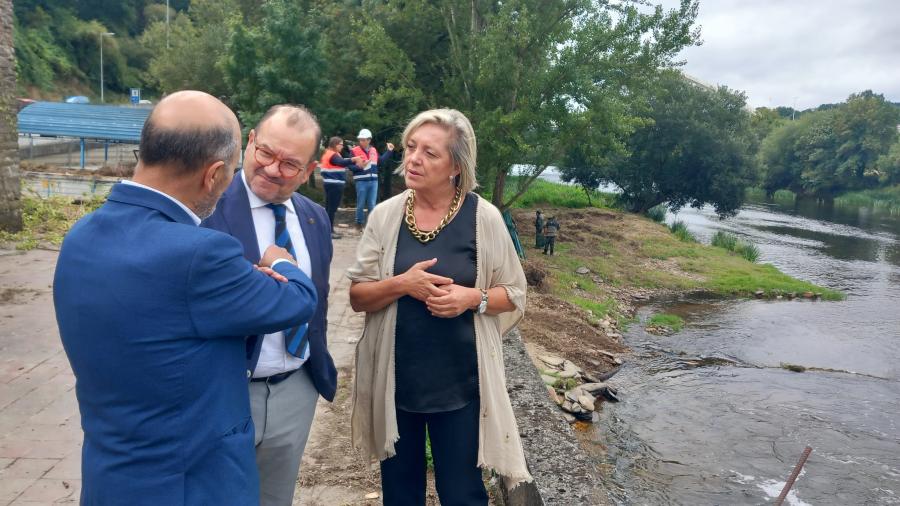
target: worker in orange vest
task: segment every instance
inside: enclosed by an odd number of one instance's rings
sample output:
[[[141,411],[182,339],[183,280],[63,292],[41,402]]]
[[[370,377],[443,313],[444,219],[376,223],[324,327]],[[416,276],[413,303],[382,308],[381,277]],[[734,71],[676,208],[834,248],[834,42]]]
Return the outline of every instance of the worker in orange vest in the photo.
[[[363,164],[363,157],[344,158],[341,154],[344,140],[336,136],[329,139],[328,144],[319,164],[325,192],[326,210],[331,225],[332,239],[339,239],[340,235],[334,233],[334,224],[336,211],[341,201],[346,181],[346,172],[348,167],[358,167]]]
[[[350,168],[352,173],[357,197],[356,222],[358,228],[362,228],[366,222],[367,216],[376,205],[378,186],[378,168],[380,163],[392,156],[394,147],[393,143],[387,143],[387,150],[380,159],[376,149],[371,145],[372,135],[371,130],[363,128],[359,133],[358,138],[359,144],[351,150],[352,156],[362,158],[362,164]]]

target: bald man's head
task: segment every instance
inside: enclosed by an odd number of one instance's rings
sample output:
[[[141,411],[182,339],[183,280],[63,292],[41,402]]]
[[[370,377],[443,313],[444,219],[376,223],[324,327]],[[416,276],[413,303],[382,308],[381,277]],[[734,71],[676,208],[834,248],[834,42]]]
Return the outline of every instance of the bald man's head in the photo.
[[[239,123],[233,112],[215,97],[199,91],[181,91],[172,94],[160,101],[148,118],[142,131],[139,155],[142,166],[169,170],[173,176],[185,176],[201,170],[217,161],[223,161],[232,171],[236,165],[241,140]]]

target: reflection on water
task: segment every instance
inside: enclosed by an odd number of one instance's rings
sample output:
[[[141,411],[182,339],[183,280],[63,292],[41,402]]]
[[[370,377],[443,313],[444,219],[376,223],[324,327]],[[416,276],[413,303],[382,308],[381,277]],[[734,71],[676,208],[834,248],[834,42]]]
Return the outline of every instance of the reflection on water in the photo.
[[[683,332],[669,337],[650,336],[636,324],[626,336],[635,356],[614,379],[625,397],[622,403],[604,406],[596,438],[613,502],[624,504],[763,504],[774,500],[806,444],[814,449],[788,504],[900,504],[900,244],[900,217],[879,215],[863,209],[837,208],[802,202],[789,207],[760,203],[749,205],[734,218],[719,222],[711,211],[686,210],[671,218],[684,221],[705,242],[719,229],[734,233],[760,247],[760,261],[774,264],[787,273],[845,292],[850,296],[843,302],[689,300],[655,304],[642,309],[641,318],[663,311],[682,315],[687,325]],[[797,364],[813,370],[798,374],[782,368],[781,364]]]

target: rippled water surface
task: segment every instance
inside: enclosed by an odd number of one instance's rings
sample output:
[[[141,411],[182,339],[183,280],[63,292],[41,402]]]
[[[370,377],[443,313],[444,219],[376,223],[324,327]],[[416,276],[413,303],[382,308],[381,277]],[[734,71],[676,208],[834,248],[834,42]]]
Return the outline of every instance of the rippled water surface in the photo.
[[[656,312],[679,313],[686,321],[685,331],[670,337],[653,336],[634,324],[626,337],[635,354],[614,380],[625,397],[620,404],[604,404],[597,435],[598,454],[605,465],[613,502],[624,504],[763,504],[773,502],[806,444],[814,450],[787,504],[900,504],[900,217],[875,214],[866,209],[834,208],[814,203],[783,206],[761,203],[747,206],[737,217],[720,222],[711,211],[684,210],[675,218],[683,221],[705,243],[718,230],[726,230],[756,244],[761,250],[760,262],[770,262],[787,273],[847,293],[845,302],[688,300],[650,305],[641,311],[642,319]],[[781,364],[798,364],[809,370],[799,374],[782,368]]]

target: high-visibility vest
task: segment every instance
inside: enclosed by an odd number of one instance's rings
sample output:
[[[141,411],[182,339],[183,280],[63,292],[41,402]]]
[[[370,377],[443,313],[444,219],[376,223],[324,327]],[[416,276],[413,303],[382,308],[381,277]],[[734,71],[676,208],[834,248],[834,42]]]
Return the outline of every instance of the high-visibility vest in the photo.
[[[331,160],[337,152],[331,149],[327,149],[320,160],[320,173],[323,179],[323,183],[330,184],[344,184],[346,181],[346,168],[332,164]]]
[[[354,181],[369,180],[378,180],[378,155],[377,151],[374,147],[370,146],[367,153],[358,145],[352,148],[351,152],[353,156],[358,156],[367,160],[359,170],[353,170],[354,175],[353,177]]]

